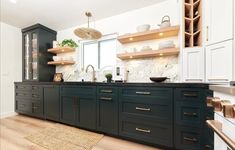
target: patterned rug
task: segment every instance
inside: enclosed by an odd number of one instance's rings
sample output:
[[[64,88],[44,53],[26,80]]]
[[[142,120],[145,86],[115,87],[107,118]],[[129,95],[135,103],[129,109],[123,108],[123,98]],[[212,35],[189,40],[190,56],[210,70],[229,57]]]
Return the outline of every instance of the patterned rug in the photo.
[[[30,135],[26,137],[25,138],[30,141],[47,149],[52,150],[91,150],[94,145],[95,145],[102,139],[103,135],[76,128],[60,124],[57,124],[49,128],[44,129],[36,133]]]

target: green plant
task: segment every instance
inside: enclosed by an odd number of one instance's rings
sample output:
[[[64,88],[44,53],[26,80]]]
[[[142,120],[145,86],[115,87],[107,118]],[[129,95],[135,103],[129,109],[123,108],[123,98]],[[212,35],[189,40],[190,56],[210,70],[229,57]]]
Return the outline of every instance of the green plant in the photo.
[[[74,40],[70,39],[64,39],[61,44],[62,47],[67,46],[73,48],[77,48],[78,46],[78,45]]]
[[[112,79],[112,75],[113,74],[109,73],[104,76],[108,79]]]

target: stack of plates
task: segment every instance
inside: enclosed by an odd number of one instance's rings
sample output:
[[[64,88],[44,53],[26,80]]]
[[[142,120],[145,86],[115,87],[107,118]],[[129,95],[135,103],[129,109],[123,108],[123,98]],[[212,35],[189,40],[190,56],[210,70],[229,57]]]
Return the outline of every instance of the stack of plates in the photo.
[[[176,47],[175,46],[174,42],[172,41],[162,41],[164,42],[160,42],[159,45],[159,49],[172,48]]]

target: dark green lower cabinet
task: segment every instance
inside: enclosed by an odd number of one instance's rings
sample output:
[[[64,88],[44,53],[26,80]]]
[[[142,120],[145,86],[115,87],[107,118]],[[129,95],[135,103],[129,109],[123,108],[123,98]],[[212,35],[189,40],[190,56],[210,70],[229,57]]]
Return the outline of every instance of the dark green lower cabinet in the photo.
[[[118,97],[117,92],[118,94],[118,89],[117,87],[103,86],[97,88],[97,129],[102,132],[109,134],[116,135],[118,135]]]
[[[143,143],[154,145],[161,148],[166,149],[193,150],[214,150],[214,133],[206,126],[206,120],[214,120],[214,115],[213,108],[208,108],[206,104],[206,97],[214,94],[206,88],[181,88],[165,87],[129,86],[95,85],[66,85],[60,84],[56,85],[52,84],[37,84],[24,82],[15,84],[15,111],[19,113],[35,117],[43,118],[86,129],[101,132],[105,134],[113,135]]]
[[[61,107],[60,118],[63,123],[65,123],[88,129],[95,130],[96,128],[96,87],[94,86],[61,86]]]
[[[79,114],[78,113],[78,107],[79,109],[78,102],[78,98],[71,96],[61,96],[61,114],[60,118],[61,122],[73,125],[76,125],[76,123],[78,119]]]
[[[44,114],[45,118],[51,120],[55,121],[59,121],[60,117],[60,88],[59,86],[47,85],[49,86],[44,86]]]

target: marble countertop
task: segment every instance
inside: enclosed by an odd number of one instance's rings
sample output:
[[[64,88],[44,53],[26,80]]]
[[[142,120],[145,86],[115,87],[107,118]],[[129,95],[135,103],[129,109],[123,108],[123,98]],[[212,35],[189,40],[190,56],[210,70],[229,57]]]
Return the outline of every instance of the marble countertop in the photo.
[[[235,86],[227,85],[211,85],[210,84],[209,89],[214,91],[223,93],[233,95],[235,95]]]

